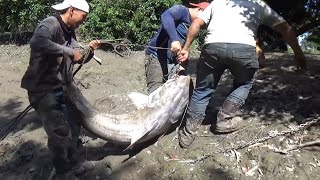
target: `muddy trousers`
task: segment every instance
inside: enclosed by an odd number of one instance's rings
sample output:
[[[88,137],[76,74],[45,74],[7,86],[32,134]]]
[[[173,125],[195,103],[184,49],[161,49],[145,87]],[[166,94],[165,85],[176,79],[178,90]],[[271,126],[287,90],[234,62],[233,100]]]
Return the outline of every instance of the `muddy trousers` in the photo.
[[[46,133],[48,137],[48,147],[52,157],[52,162],[56,170],[57,174],[62,174],[70,170],[78,163],[79,155],[78,150],[77,152],[78,139],[80,131],[80,124],[73,119],[76,116],[72,114],[73,108],[67,104],[63,93],[61,89],[60,91],[51,92],[47,93],[28,93],[30,102],[40,117]]]
[[[210,99],[211,99],[214,92],[224,71],[228,68],[234,78],[233,81],[233,86],[223,105],[222,110],[225,114],[218,115],[218,119],[229,116],[234,115],[240,106],[244,105],[252,86],[254,73],[258,68],[258,62],[255,50],[255,47],[242,44],[218,43],[206,44],[202,49],[199,61],[197,67],[197,74],[196,85],[192,95],[187,113],[187,120],[186,125],[188,131],[196,131],[198,126],[199,126],[204,118],[206,109]]]
[[[162,85],[167,79],[166,75],[167,73],[167,71],[165,71],[166,67],[163,68],[161,67],[166,65],[162,64],[164,65],[161,65],[159,60],[157,59],[159,58],[154,58],[150,55],[146,55],[145,62],[145,70],[147,89],[147,93],[150,94]]]
[[[160,60],[157,58],[152,57],[152,55],[146,55],[145,62],[145,70],[147,89],[147,93],[150,94],[158,88],[169,79],[175,75],[177,74],[180,75],[185,75],[185,71],[180,71],[178,68],[177,64],[173,63],[167,63],[166,60]],[[164,59],[163,57],[160,59]]]

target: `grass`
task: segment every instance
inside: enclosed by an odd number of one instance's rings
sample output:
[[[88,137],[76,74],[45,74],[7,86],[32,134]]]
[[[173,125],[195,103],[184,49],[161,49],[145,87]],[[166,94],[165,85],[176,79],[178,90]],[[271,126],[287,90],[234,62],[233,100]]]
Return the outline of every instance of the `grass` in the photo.
[[[320,50],[315,49],[317,50],[312,50],[302,49],[305,54],[318,55],[320,55]],[[288,51],[288,53],[292,53],[293,55],[293,51],[289,46]]]

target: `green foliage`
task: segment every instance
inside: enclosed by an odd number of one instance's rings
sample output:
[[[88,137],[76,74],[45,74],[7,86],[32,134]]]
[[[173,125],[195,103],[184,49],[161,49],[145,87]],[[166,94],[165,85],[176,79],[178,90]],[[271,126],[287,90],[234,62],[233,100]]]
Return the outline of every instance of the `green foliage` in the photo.
[[[148,42],[158,27],[159,25],[159,19],[162,12],[169,7],[178,2],[177,0],[149,0],[145,1],[139,0],[135,1],[121,0],[116,1],[108,0],[93,0],[89,2],[91,7],[91,12],[88,17],[87,22],[81,27],[80,32],[81,37],[87,40],[94,38],[114,39],[121,38],[126,38],[131,40],[132,42],[144,44]]]
[[[161,13],[174,4],[175,0],[169,0],[157,1],[149,0],[142,4],[137,8],[136,12],[132,18],[128,27],[132,30],[133,34],[131,39],[136,42],[139,43],[145,43],[150,40],[151,37],[159,26],[160,21],[159,21]]]
[[[86,22],[80,29],[80,37],[84,40],[90,40],[94,38],[116,39],[119,38],[127,38],[136,43],[140,43],[144,44],[148,42],[151,37],[159,26],[159,19],[162,12],[169,7],[180,2],[179,0],[139,0],[135,1],[121,0],[116,1],[110,0],[89,0],[91,11]],[[51,15],[55,12],[51,8],[52,5],[63,0],[44,0],[40,1],[36,0],[0,0],[0,11],[3,12],[0,16],[0,33],[7,32],[11,32],[18,33],[24,31],[33,31],[38,23],[47,16]]]
[[[189,1],[194,2],[204,1],[202,0],[138,0],[134,1],[122,0],[112,1],[114,0],[88,0],[91,7],[91,11],[85,24],[80,28],[79,33],[81,39],[86,41],[96,38],[114,39],[121,38],[126,38],[130,40],[134,43],[145,44],[148,42],[159,26],[161,13],[166,9],[174,4],[180,3],[187,5]],[[33,31],[38,23],[47,16],[52,15],[54,12],[50,6],[63,0],[0,0],[0,33],[6,32],[17,33],[25,31]],[[295,1],[287,0],[280,1],[272,0],[263,0],[268,3],[278,12],[282,15],[299,31],[298,34],[306,32],[315,27],[319,27],[319,22],[320,13],[319,8],[320,4],[320,0],[299,0]],[[203,40],[203,35],[201,35],[198,44],[194,47],[200,47]],[[318,39],[313,42],[319,42]],[[318,33],[316,37],[320,36]]]
[[[26,1],[18,0],[0,0],[0,12],[2,12],[0,16],[0,32],[16,32],[16,33],[24,31],[33,31],[38,22],[44,18],[50,11],[50,6],[56,1],[52,0],[40,0],[42,1],[34,0],[24,0]]]
[[[320,54],[320,29],[318,28],[314,28],[313,30],[309,31],[310,35],[306,38],[306,46],[308,47],[307,49],[311,52],[309,53],[316,54]]]

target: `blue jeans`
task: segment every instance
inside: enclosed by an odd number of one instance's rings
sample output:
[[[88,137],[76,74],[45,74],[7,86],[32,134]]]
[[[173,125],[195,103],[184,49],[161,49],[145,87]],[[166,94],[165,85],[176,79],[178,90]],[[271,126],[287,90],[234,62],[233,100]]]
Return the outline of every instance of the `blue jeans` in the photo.
[[[252,80],[255,73],[259,66],[255,48],[256,47],[242,44],[218,43],[212,43],[210,44],[206,44],[202,49],[199,61],[197,67],[197,74],[196,85],[192,95],[187,113],[190,118],[197,121],[202,121],[205,115],[205,111],[210,99],[211,98],[224,71],[228,69],[234,77],[233,83],[233,87],[226,100],[230,101],[235,104],[242,106],[247,98],[253,82]]]

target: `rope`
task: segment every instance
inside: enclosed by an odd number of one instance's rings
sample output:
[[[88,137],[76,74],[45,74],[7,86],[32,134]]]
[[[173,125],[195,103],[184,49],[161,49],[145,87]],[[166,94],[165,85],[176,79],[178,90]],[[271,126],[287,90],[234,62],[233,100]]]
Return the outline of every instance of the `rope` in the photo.
[[[6,124],[5,123],[5,127],[8,126],[8,127],[5,131],[3,135],[1,135],[0,142],[4,140],[11,131],[23,118],[32,108],[32,104],[31,104],[26,108],[13,119]],[[76,74],[81,68],[83,64],[83,62],[76,70],[73,74],[74,77]],[[46,93],[40,97],[39,98],[39,99],[34,102],[38,102],[41,99],[46,95]],[[58,85],[54,88],[55,89],[61,86],[61,84]]]
[[[131,52],[132,50],[129,48],[134,46],[137,47],[143,47],[144,49],[149,48],[165,50],[169,50],[172,48],[167,48],[155,46],[146,45],[138,44],[131,43],[128,39],[123,39],[107,40],[101,39],[103,40],[99,40],[101,44],[108,44],[112,46],[115,54],[120,56],[124,58],[130,58]]]
[[[125,39],[116,39],[114,40],[99,40],[101,44],[109,44],[113,46],[115,45],[120,46],[132,46],[141,47],[148,48],[161,49],[168,50],[172,48],[168,48],[153,46],[147,45],[137,44],[131,43],[129,40]],[[120,41],[129,42],[127,43],[117,43],[114,41]]]
[[[147,48],[151,47],[150,48],[158,49],[169,50],[172,48],[168,48],[153,46],[148,45],[134,44],[129,44],[127,45],[142,47]],[[122,45],[121,43],[120,45]]]
[[[27,113],[28,112],[32,109],[32,107],[30,104],[27,108],[20,113],[12,120],[8,123],[7,122],[6,126],[9,126],[1,137],[0,142],[7,137],[7,136],[10,132],[21,120]]]

